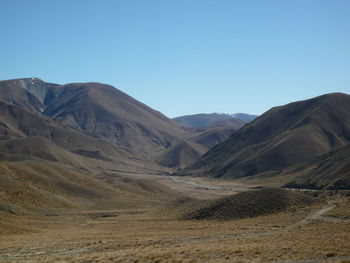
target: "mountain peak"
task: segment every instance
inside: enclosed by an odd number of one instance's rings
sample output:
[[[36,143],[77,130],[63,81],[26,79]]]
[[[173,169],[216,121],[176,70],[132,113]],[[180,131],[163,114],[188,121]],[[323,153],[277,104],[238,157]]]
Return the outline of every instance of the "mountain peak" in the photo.
[[[178,142],[188,134],[182,128],[171,121],[165,116],[110,85],[96,82],[78,83],[72,83],[63,85],[47,83],[37,78],[25,78],[0,82],[0,99],[6,103],[32,111],[41,116],[41,115],[53,119],[66,129],[74,130],[91,137],[102,139],[114,145],[140,155],[144,155],[150,152],[163,149]]]
[[[31,82],[36,83],[34,82],[38,83],[39,82],[43,83],[44,81],[42,79],[34,77],[29,77],[25,78],[20,78],[4,80],[0,81],[1,82],[9,82],[16,83],[20,82],[31,83]]]

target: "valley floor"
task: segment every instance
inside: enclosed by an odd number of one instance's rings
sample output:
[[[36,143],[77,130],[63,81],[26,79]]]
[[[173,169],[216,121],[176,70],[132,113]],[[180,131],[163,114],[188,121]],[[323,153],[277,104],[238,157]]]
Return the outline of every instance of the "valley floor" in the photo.
[[[134,209],[113,209],[106,211],[63,211],[46,216],[34,215],[19,216],[0,213],[0,222],[8,222],[0,225],[0,262],[194,262],[350,262],[350,201],[348,196],[325,196],[324,201],[298,210],[251,218],[231,221],[179,221],[166,214],[160,215],[154,212],[156,207]],[[245,186],[234,183],[230,184],[210,180],[175,178],[163,178],[161,181],[168,186],[196,197],[209,198],[243,190]]]

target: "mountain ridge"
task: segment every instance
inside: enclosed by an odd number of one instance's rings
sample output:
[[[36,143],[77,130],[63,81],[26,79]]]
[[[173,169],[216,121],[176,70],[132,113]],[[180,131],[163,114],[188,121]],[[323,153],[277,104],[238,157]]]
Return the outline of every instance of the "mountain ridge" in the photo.
[[[180,141],[188,135],[186,131],[159,112],[136,100],[119,90],[110,85],[95,82],[81,83],[72,83],[63,85],[48,83],[36,78],[28,78],[24,79],[20,79],[0,81],[0,100],[11,105],[15,105],[34,112],[40,116],[47,116],[54,120],[67,129],[76,131],[92,137],[103,139],[125,150],[133,152],[138,155],[145,155],[151,152],[161,150],[170,146]]]
[[[218,177],[238,178],[280,169],[303,161],[307,161],[317,156],[347,144],[350,142],[350,96],[342,93],[331,93],[307,100],[291,103],[271,109],[234,133],[222,143],[216,146],[208,152],[198,161],[184,170],[184,174],[189,173],[200,174]]]
[[[243,113],[225,114],[227,113],[208,113],[210,114],[203,113],[199,113],[201,114],[186,115],[173,118],[171,119],[174,121],[186,127],[190,128],[194,128],[205,127],[215,125],[215,122],[227,120],[236,120],[237,123],[233,123],[233,127],[234,125],[237,129],[241,127],[246,123],[247,123],[251,121],[257,117],[256,115],[251,115]]]

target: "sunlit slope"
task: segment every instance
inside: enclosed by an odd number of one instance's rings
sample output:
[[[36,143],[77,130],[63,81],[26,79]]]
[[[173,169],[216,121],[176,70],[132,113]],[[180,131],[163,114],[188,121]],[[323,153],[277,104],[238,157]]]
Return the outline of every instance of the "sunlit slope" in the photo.
[[[350,140],[350,96],[346,94],[334,93],[273,108],[252,122],[243,127],[222,143],[216,146],[190,167],[183,172],[187,174],[199,174],[217,177],[224,177],[237,178],[251,176],[270,171],[277,171],[300,162],[309,161],[316,157],[348,144]]]

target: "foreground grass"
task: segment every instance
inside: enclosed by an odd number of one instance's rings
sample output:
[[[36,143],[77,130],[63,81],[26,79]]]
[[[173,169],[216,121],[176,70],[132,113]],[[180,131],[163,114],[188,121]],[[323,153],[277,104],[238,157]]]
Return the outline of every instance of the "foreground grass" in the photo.
[[[0,237],[0,262],[7,262],[262,262],[313,259],[325,260],[337,262],[350,262],[342,256],[350,256],[350,222],[346,220],[330,222],[321,217],[301,226],[295,225],[312,211],[319,209],[322,205],[318,204],[292,212],[285,212],[272,215],[233,221],[180,221],[154,215],[145,211],[113,211],[93,213],[65,214],[50,217],[28,216],[23,217],[11,216],[13,230],[5,232],[6,226],[3,226],[3,232]],[[336,209],[336,216],[341,217],[342,211],[349,212],[349,201],[344,201],[341,209]]]

